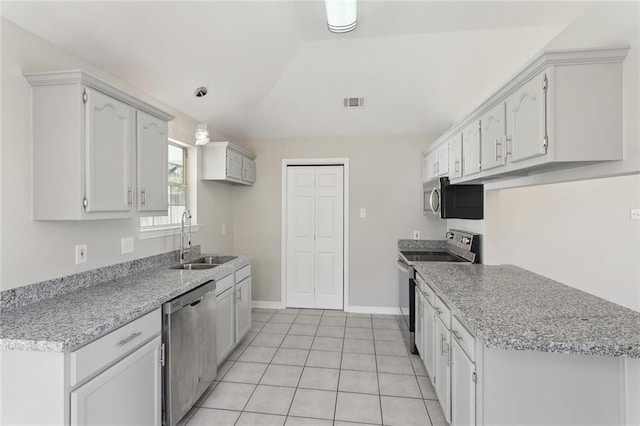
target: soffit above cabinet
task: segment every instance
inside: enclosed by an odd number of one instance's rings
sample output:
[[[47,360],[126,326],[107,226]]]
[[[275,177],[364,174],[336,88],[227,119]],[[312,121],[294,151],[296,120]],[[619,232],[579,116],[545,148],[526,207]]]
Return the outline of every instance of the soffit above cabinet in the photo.
[[[79,69],[69,70],[50,72],[24,73],[24,77],[32,86],[36,86],[78,83],[101,92],[160,119],[167,121],[173,120],[173,116],[120,90]]]

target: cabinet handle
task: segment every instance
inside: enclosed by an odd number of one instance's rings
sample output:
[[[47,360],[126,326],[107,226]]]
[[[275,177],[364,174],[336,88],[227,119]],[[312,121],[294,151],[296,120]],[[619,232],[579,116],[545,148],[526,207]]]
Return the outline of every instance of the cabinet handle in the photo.
[[[141,335],[143,333],[139,331],[133,333],[128,337],[119,341],[118,344],[118,346],[123,346],[130,342]]]
[[[128,191],[128,205],[131,206],[132,204],[132,191],[130,188]]]
[[[241,301],[242,299],[242,291],[240,290],[241,291],[237,291],[236,295],[236,299]]]
[[[454,169],[456,173],[459,172],[459,168],[460,164],[459,160],[455,160],[455,167]]]
[[[496,140],[495,143],[495,151],[496,155],[495,160],[498,161],[502,156],[502,152],[501,154],[502,148],[502,143],[500,140]],[[497,148],[500,148],[500,152],[499,154],[499,149]]]
[[[442,350],[441,351],[441,355],[446,355],[445,344],[446,340],[445,336],[441,334],[441,346]]]
[[[448,363],[450,366],[453,362],[453,350],[452,346],[448,344],[447,346],[448,348],[448,353],[447,351],[448,357]]]
[[[141,192],[141,202],[143,206],[146,204],[146,189],[143,188]]]
[[[453,329],[452,328],[452,333],[457,340],[461,342],[464,340],[457,330]]]
[[[434,307],[434,311],[435,310],[437,314],[442,314],[442,312],[438,307]]]

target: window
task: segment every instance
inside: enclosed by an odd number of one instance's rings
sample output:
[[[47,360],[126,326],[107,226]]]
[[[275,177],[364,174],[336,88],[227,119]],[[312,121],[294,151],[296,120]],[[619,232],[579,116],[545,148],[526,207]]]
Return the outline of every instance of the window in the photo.
[[[164,216],[140,217],[140,225],[142,230],[157,228],[162,228],[180,226],[182,215],[187,207],[188,194],[187,177],[187,149],[179,145],[170,142],[168,146],[168,197],[169,203],[168,214]]]

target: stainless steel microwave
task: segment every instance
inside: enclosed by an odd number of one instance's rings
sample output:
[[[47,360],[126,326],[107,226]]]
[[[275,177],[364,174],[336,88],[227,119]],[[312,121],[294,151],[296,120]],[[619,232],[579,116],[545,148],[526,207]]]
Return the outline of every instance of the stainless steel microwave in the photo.
[[[434,181],[424,183],[423,188],[423,205],[424,215],[435,214],[444,219],[452,218],[467,219],[483,219],[484,201],[484,188],[482,184],[466,185],[451,185],[447,177],[443,177]]]

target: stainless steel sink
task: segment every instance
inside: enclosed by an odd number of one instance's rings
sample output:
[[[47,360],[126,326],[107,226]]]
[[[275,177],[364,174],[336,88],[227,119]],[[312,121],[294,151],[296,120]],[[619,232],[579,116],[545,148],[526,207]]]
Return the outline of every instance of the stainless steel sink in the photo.
[[[186,263],[173,266],[168,269],[193,270],[204,270],[213,268],[222,264],[233,260],[237,258],[237,256],[207,256],[198,258]]]
[[[219,265],[231,261],[237,258],[237,256],[206,256],[187,262],[193,264],[198,264]]]
[[[216,264],[204,264],[200,263],[196,264],[191,263],[187,263],[185,264],[181,264],[170,267],[169,269],[191,270],[204,270],[214,268],[220,265]]]

